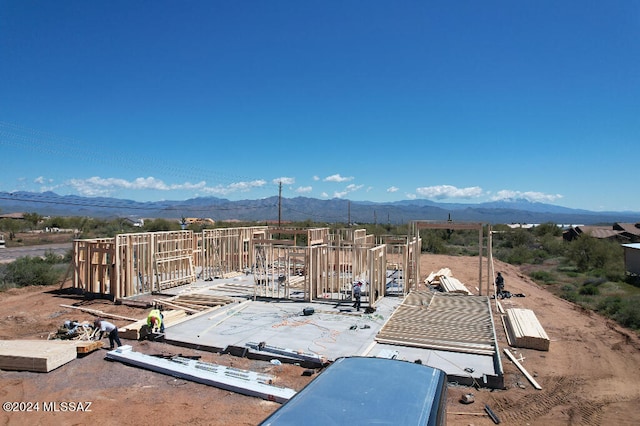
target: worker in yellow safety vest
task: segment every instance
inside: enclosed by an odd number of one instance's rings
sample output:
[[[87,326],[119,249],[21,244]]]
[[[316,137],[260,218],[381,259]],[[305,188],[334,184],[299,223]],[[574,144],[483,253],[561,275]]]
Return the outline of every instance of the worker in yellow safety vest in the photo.
[[[160,333],[164,333],[164,326],[163,315],[159,309],[154,309],[150,311],[147,320],[147,324],[152,331],[159,331]]]

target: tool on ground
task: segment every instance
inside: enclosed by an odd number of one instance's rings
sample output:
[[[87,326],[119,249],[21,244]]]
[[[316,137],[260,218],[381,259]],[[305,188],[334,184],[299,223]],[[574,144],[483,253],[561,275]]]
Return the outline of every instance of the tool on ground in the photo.
[[[491,409],[486,403],[485,405],[485,410],[489,416],[495,424],[499,424],[500,423],[500,419],[498,417]]]

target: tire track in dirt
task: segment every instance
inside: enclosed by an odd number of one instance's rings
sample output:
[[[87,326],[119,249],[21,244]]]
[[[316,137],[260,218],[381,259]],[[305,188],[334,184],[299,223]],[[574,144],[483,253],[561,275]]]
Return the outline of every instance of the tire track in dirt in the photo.
[[[495,398],[493,404],[500,417],[511,424],[523,424],[529,421],[533,421],[548,414],[551,410],[565,406],[569,409],[568,414],[571,420],[571,424],[577,424],[589,426],[601,426],[604,403],[599,403],[585,400],[579,397],[584,380],[562,376],[553,380],[552,386],[537,393],[531,394],[515,400],[508,398]]]
[[[632,402],[637,400],[637,396],[625,397],[615,396],[597,400],[590,400],[582,398],[585,380],[563,376],[555,379],[553,386],[537,393],[513,400],[507,397],[497,397],[492,400],[493,408],[502,420],[510,424],[524,424],[528,422],[532,422],[546,415],[554,409],[566,413],[569,425],[601,426],[607,424],[604,420],[604,414],[607,407],[612,404]]]

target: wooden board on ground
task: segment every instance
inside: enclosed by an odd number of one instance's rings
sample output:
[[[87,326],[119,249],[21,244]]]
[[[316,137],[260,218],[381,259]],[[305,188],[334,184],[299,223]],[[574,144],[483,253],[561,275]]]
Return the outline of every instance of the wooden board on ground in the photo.
[[[94,341],[90,340],[88,341],[75,341],[77,354],[84,354],[89,353],[101,348],[103,345],[103,341]]]
[[[11,370],[41,372],[49,372],[75,359],[77,355],[76,342],[72,341],[40,340],[0,340],[0,369],[5,370]]]
[[[144,318],[137,321],[121,328],[118,331],[121,338],[132,340],[140,340],[140,331],[143,326],[147,325],[147,318]],[[163,311],[165,326],[166,327],[170,326],[187,315],[186,310],[169,310],[167,311]]]
[[[550,340],[548,336],[532,310],[519,308],[506,309],[506,319],[505,323],[510,343],[516,347],[535,349],[545,351],[549,351]]]

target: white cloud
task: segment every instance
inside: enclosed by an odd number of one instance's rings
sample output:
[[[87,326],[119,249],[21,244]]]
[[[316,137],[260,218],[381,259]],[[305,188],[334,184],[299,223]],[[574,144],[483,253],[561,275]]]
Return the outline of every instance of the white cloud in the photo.
[[[312,186],[305,186],[303,187],[299,187],[294,191],[297,193],[308,193],[312,192]]]
[[[225,186],[221,185],[209,188],[204,180],[196,183],[186,182],[178,184],[168,184],[161,180],[153,177],[139,178],[130,181],[125,179],[117,178],[104,178],[96,176],[86,179],[71,179],[65,183],[78,191],[81,195],[90,196],[106,196],[111,194],[117,190],[143,190],[174,191],[197,190],[209,194],[226,195],[235,192],[246,192],[254,188],[265,186],[266,181],[262,180],[257,180],[246,182],[237,182]]]
[[[400,190],[398,189],[400,188],[394,187],[396,186],[392,186],[388,188],[387,189],[386,191],[390,193],[394,193]]]
[[[365,185],[360,185],[350,184],[342,191],[338,191],[334,192],[334,198],[342,198],[346,196],[348,194],[359,190]]]
[[[559,194],[545,194],[540,192],[530,191],[526,191],[500,190],[496,194],[490,198],[494,201],[509,199],[525,199],[529,201],[536,202],[554,202],[564,197]]]
[[[34,183],[39,184],[44,184],[46,183],[46,179],[42,176],[40,176],[34,179]]]
[[[320,179],[321,178],[316,175],[315,175],[311,178],[315,181],[319,181]]]
[[[482,188],[478,187],[457,188],[457,187],[449,185],[438,185],[440,186],[422,187],[416,189],[417,194],[425,198],[443,199],[454,198],[462,199],[475,198],[482,196],[483,192]]]
[[[323,179],[324,181],[329,182],[343,182],[350,181],[354,179],[353,177],[343,177],[339,174],[334,174]]]
[[[229,193],[236,192],[246,192],[254,188],[258,188],[266,185],[266,180],[253,180],[255,181],[233,183],[225,187]],[[219,188],[223,186],[218,186]]]
[[[279,178],[273,179],[272,182],[273,184],[277,184],[281,183],[284,185],[291,185],[295,183],[295,178],[285,177],[281,177]]]

